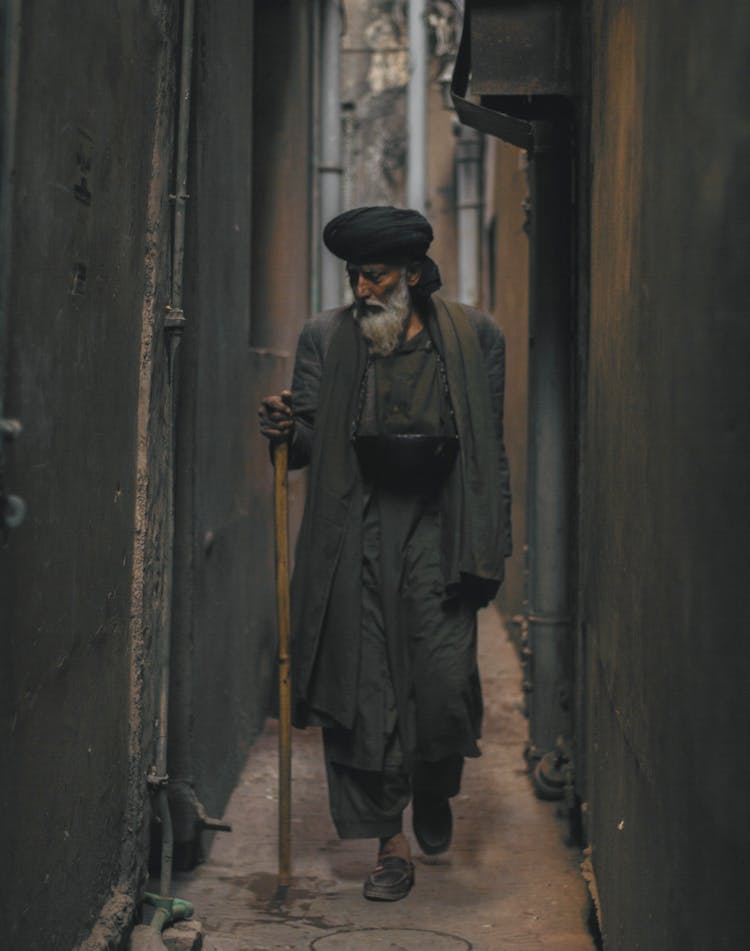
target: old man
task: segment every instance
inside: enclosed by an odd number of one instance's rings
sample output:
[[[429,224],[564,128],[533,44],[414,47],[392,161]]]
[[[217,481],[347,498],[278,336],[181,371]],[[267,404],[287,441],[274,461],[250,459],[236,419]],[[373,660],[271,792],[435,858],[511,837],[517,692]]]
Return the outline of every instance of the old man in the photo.
[[[260,409],[261,432],[271,440],[289,439],[291,467],[310,466],[306,506],[298,540],[292,594],[294,722],[322,726],[331,813],[340,838],[378,838],[377,859],[364,884],[365,898],[396,901],[409,893],[415,878],[409,842],[402,828],[403,811],[412,800],[414,834],[423,853],[435,855],[449,848],[452,826],[450,800],[459,790],[464,757],[477,757],[483,707],[477,665],[477,611],[497,593],[510,547],[510,484],[503,437],[504,337],[489,315],[438,297],[439,271],[426,254],[433,236],[429,222],[415,210],[367,206],[349,211],[328,222],[323,235],[326,247],[345,262],[354,302],[309,319],[299,339],[291,391],[265,398]]]

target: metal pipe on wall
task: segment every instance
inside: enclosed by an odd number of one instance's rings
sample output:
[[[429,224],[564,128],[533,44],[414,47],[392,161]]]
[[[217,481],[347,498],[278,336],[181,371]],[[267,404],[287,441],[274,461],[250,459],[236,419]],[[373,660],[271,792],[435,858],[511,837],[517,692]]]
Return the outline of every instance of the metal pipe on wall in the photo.
[[[168,431],[167,488],[165,559],[164,605],[159,648],[160,677],[159,714],[156,748],[156,760],[151,781],[156,787],[158,813],[162,824],[160,891],[162,896],[167,896],[171,887],[173,851],[173,829],[167,791],[167,760],[170,663],[172,632],[172,607],[175,547],[175,494],[176,424],[178,372],[178,350],[185,323],[182,307],[186,204],[187,198],[188,142],[192,90],[191,86],[195,0],[184,0],[181,45],[178,121],[176,148],[171,299],[165,320],[165,328],[168,366]]]
[[[531,207],[530,244],[528,491],[527,525],[529,556],[528,591],[528,633],[533,686],[529,699],[530,723],[530,751],[533,758],[555,755],[559,739],[569,737],[571,730],[571,601],[569,559],[571,536],[573,463],[571,326],[572,312],[571,279],[571,161],[568,147],[562,140],[556,148],[531,153],[529,171]]]
[[[341,211],[341,187],[342,180],[341,153],[340,64],[341,11],[340,0],[321,0],[320,31],[320,152],[318,165],[320,224],[324,225]],[[342,273],[339,260],[324,248],[320,248],[319,269],[320,308],[325,309],[340,305],[342,288]]]
[[[428,52],[426,10],[426,0],[409,0],[408,17],[409,57],[409,77],[407,95],[407,128],[408,150],[407,187],[407,206],[424,213],[426,206],[427,172],[427,105],[426,101]]]
[[[180,84],[175,179],[176,190],[175,194],[172,278],[172,311],[181,309],[183,298],[183,277],[185,238],[186,204],[187,199],[188,145],[192,89],[192,68],[194,13],[195,0],[184,0],[181,51]]]
[[[308,35],[309,72],[308,77],[308,138],[311,146],[308,169],[310,198],[307,204],[307,237],[310,266],[309,307],[311,314],[320,310],[320,286],[321,274],[316,250],[319,246],[320,184],[320,175],[318,171],[320,150],[320,118],[321,98],[320,93],[321,67],[321,8],[319,3],[313,3],[310,12],[310,29]]]
[[[475,306],[480,302],[481,259],[482,195],[482,166],[483,142],[481,134],[470,126],[458,126],[457,131],[456,164],[458,270],[458,301]]]

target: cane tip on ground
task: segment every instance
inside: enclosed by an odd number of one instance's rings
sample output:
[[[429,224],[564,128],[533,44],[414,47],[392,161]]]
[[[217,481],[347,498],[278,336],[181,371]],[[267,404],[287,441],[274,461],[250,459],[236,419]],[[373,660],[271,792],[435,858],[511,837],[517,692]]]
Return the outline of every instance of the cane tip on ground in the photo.
[[[271,899],[270,903],[272,906],[279,907],[286,903],[289,890],[289,885],[279,883],[274,894]]]

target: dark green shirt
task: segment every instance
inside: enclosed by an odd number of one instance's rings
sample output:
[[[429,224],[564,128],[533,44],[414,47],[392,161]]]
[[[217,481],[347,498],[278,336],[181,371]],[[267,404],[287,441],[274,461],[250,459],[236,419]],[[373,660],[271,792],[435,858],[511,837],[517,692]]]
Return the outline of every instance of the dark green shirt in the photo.
[[[410,340],[404,342],[388,357],[375,359],[376,401],[379,429],[383,432],[440,434],[446,432],[448,414],[434,346],[426,330],[422,330]]]
[[[402,342],[393,353],[385,357],[374,357],[368,368],[367,378],[364,382],[365,391],[362,415],[358,429],[359,433],[422,433],[432,435],[455,434],[455,428],[435,347],[425,328],[409,340]]]

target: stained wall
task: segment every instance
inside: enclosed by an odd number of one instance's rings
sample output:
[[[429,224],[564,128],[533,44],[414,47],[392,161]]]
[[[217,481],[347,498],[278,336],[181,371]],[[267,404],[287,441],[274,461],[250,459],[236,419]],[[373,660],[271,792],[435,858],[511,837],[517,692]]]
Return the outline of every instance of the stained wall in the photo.
[[[19,77],[15,148],[3,173],[3,188],[14,182],[13,204],[4,206],[11,259],[6,336],[0,343],[6,375],[5,413],[22,421],[25,432],[7,453],[6,484],[25,499],[29,514],[0,550],[0,623],[2,627],[2,801],[4,856],[0,901],[4,932],[14,948],[65,951],[91,939],[94,947],[108,947],[131,916],[145,863],[146,759],[154,697],[146,678],[160,606],[159,587],[164,565],[159,537],[165,514],[158,460],[163,429],[158,410],[164,386],[160,324],[167,293],[164,262],[169,232],[162,224],[167,198],[174,24],[170,5],[142,0],[112,10],[91,1],[80,6],[77,17],[58,4],[43,2],[22,6],[18,47]]]
[[[750,657],[744,632],[749,585],[744,538],[748,518],[750,378],[745,365],[750,346],[744,277],[749,239],[747,205],[750,129],[744,92],[750,19],[744,3],[598,2],[591,4],[590,242],[591,252],[587,376],[581,424],[580,634],[586,645],[587,824],[601,903],[606,949],[719,949],[737,947],[744,939],[741,882],[750,845],[745,818],[746,766],[736,744],[749,718]]]

